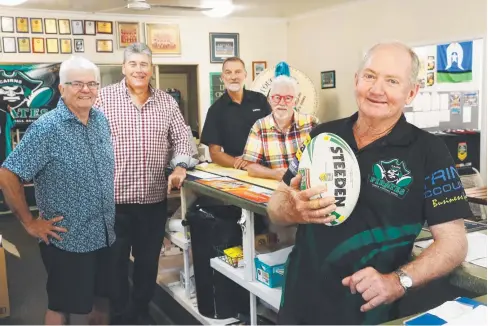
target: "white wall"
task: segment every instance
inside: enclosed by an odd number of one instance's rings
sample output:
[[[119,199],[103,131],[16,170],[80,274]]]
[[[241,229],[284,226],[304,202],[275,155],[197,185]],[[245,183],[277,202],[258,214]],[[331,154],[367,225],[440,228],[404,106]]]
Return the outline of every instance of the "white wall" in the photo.
[[[267,61],[270,66],[287,58],[287,24],[285,19],[263,18],[241,18],[213,19],[205,17],[174,17],[114,15],[90,15],[71,12],[65,12],[26,10],[2,10],[1,16],[45,18],[57,18],[117,21],[142,22],[179,23],[182,48],[182,56],[155,56],[153,60],[157,64],[198,64],[199,105],[200,111],[200,130],[201,130],[210,102],[209,72],[221,71],[221,64],[211,64],[209,52],[209,32],[224,32],[239,33],[240,55],[245,62],[249,72],[247,84],[252,83],[252,76],[251,67],[252,61]],[[121,64],[123,51],[117,49],[116,35],[103,35],[89,36],[67,35],[25,34],[1,33],[0,36],[35,37],[83,38],[85,42],[85,51],[82,55],[98,64]],[[0,63],[37,62],[41,63],[50,62],[60,62],[68,58],[70,54],[34,54],[0,53]],[[96,39],[114,39],[114,53],[99,53],[95,51]]]
[[[353,113],[357,109],[353,94],[353,77],[365,50],[380,41],[398,40],[413,46],[426,45],[449,41],[484,37],[486,30],[486,0],[470,0],[463,2],[452,0],[360,0],[296,17],[289,22],[288,37],[288,57],[289,63],[309,76],[319,91],[320,112],[319,117],[323,121],[345,117]],[[336,70],[337,85],[335,89],[320,90],[320,71]]]

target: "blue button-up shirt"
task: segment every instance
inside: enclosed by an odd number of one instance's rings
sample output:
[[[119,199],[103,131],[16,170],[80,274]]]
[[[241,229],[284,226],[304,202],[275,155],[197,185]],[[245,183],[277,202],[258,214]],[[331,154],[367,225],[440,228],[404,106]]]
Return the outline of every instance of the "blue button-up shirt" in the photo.
[[[90,252],[111,245],[115,240],[114,224],[115,220],[114,179],[114,156],[110,136],[109,124],[103,113],[95,109],[91,109],[87,125],[83,124],[66,106],[60,99],[57,108],[43,115],[30,126],[18,145],[2,165],[26,181],[34,180],[36,199],[41,217],[48,220],[57,216],[65,217],[55,225],[67,228],[68,232],[60,234],[62,242],[50,237],[50,242],[58,248],[72,252]]]

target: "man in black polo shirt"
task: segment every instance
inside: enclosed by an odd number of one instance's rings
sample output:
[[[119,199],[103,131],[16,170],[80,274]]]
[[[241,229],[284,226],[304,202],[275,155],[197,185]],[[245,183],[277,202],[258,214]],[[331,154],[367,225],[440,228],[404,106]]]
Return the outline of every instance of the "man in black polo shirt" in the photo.
[[[463,261],[468,251],[463,219],[472,216],[465,194],[449,152],[441,139],[408,123],[402,113],[402,108],[413,100],[418,91],[417,79],[419,60],[414,52],[401,43],[378,44],[368,52],[355,78],[355,95],[359,110],[351,117],[318,125],[311,133],[310,138],[324,132],[335,133],[344,139],[356,153],[361,172],[361,189],[359,199],[353,212],[345,222],[337,226],[329,227],[323,224],[336,219],[327,215],[335,209],[333,197],[309,200],[315,195],[324,191],[322,186],[299,192],[298,159],[291,164],[281,184],[270,200],[268,212],[273,223],[298,224],[295,246],[288,260],[279,319],[280,324],[378,324],[396,318],[397,302],[410,288],[415,288],[449,273]],[[409,259],[414,242],[424,223],[428,223],[435,242],[411,263]]]
[[[271,110],[270,106],[265,96],[260,93],[244,89],[244,82],[247,75],[244,62],[240,58],[232,57],[224,61],[222,69],[222,78],[225,84],[226,92],[209,108],[201,136],[201,143],[209,146],[209,150],[212,161],[222,166],[243,169],[248,163],[241,158],[251,128],[257,120],[270,114]]]

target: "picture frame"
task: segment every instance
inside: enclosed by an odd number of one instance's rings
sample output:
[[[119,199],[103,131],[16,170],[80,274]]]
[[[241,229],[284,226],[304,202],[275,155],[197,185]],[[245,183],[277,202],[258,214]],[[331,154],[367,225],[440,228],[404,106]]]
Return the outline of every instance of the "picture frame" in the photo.
[[[17,52],[16,41],[15,37],[4,37],[2,38],[3,44],[3,52],[6,53],[15,53]]]
[[[151,50],[155,55],[181,55],[181,47],[180,30],[178,24],[147,23],[145,23],[145,35],[146,43]]]
[[[85,52],[84,41],[83,39],[74,39],[74,52],[79,53],[83,53]]]
[[[14,33],[14,17],[1,16],[1,31],[4,33]]]
[[[239,33],[212,33],[212,31],[209,35],[210,47],[210,63],[222,63],[226,58],[239,56]]]
[[[131,44],[137,42],[141,42],[141,37],[140,24],[137,22],[116,22],[117,38],[118,49],[125,48]]]
[[[96,21],[96,34],[113,34],[113,22],[109,21]]]
[[[84,27],[83,20],[71,20],[71,30],[73,35],[84,35]]]
[[[329,71],[325,71],[321,72],[321,89],[325,89],[334,88],[336,87],[336,77],[335,70],[331,70]]]
[[[96,42],[96,52],[101,53],[112,53],[113,51],[113,40],[101,39],[97,39]]]
[[[31,53],[31,41],[29,37],[17,37],[17,45],[18,53]]]
[[[44,20],[44,24],[45,34],[58,34],[57,21],[56,19],[52,18],[45,18]]]
[[[253,72],[252,78],[253,80],[262,72],[267,68],[267,62],[265,61],[253,61],[252,64],[252,74]]]
[[[84,23],[84,27],[85,35],[96,35],[96,32],[95,21],[91,20],[85,20]]]
[[[44,38],[38,37],[33,37],[32,40],[32,52],[35,53],[45,53],[45,45]]]
[[[46,38],[46,52],[48,53],[55,54],[59,53],[59,40],[56,38]]]
[[[70,20],[68,19],[58,19],[58,26],[59,34],[62,35],[70,35],[71,33],[71,29]]]
[[[68,38],[61,38],[60,41],[60,47],[61,49],[60,53],[65,54],[71,54],[72,52],[72,40]]]
[[[42,18],[30,18],[30,25],[31,33],[34,34],[43,34],[44,32],[44,27],[43,23]]]
[[[16,17],[16,32],[19,33],[29,33],[29,19],[26,17]]]

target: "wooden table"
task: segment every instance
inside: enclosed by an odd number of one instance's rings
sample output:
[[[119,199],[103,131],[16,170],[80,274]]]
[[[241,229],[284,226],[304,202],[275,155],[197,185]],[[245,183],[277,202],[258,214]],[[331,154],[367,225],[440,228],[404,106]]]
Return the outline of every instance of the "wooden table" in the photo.
[[[483,205],[487,206],[487,187],[475,187],[471,188],[465,189],[468,201],[474,203]]]

